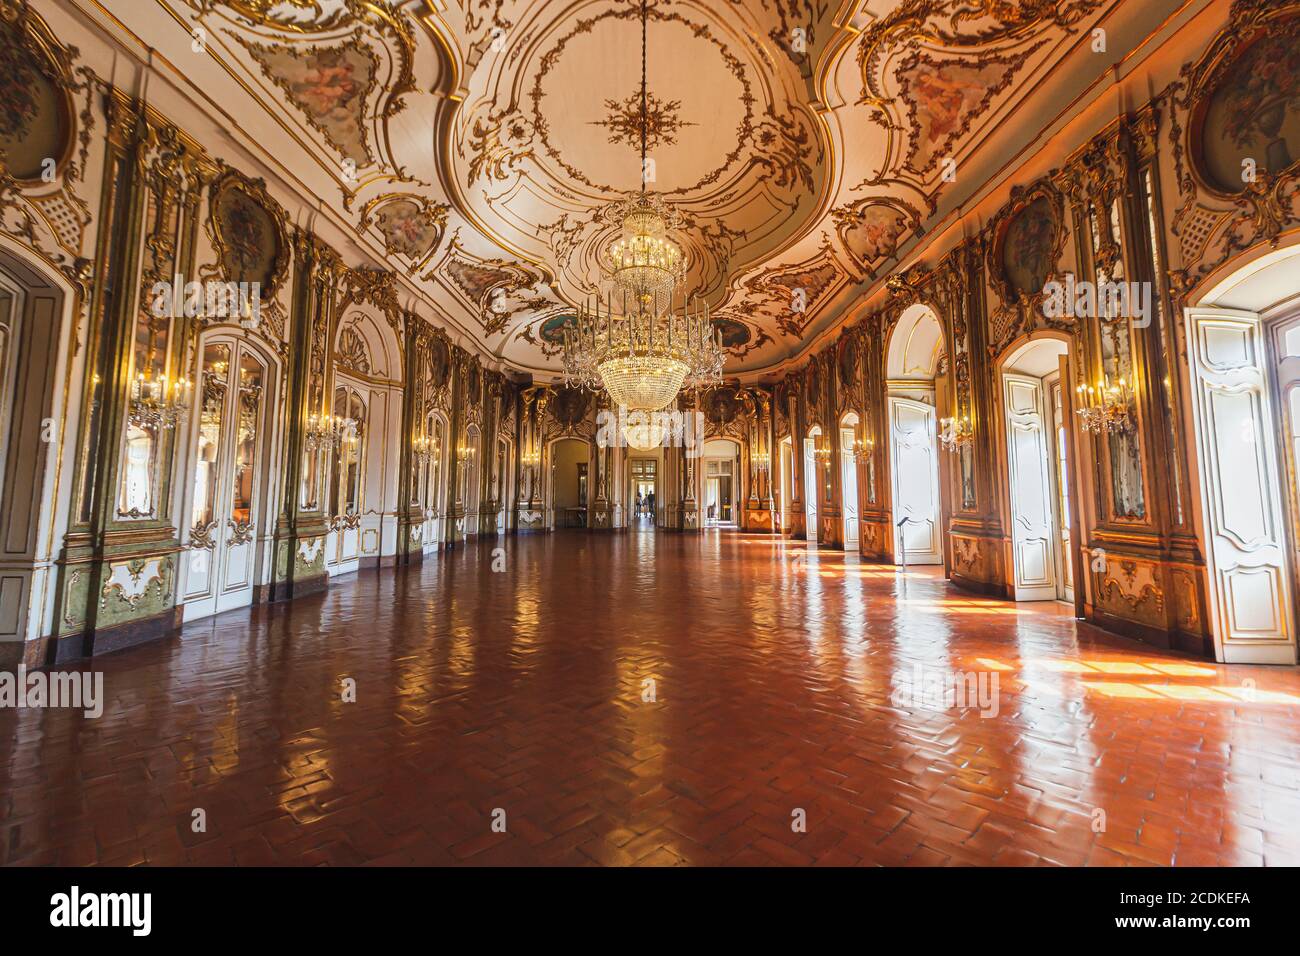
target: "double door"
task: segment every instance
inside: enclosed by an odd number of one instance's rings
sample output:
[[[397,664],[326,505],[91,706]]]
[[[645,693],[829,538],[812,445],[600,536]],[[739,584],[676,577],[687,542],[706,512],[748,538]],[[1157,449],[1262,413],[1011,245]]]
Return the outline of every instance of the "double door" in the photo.
[[[216,339],[204,344],[196,397],[188,558],[185,580],[184,613],[186,620],[250,604],[256,582],[265,481],[264,455],[266,414],[270,369],[257,350],[238,340]]]

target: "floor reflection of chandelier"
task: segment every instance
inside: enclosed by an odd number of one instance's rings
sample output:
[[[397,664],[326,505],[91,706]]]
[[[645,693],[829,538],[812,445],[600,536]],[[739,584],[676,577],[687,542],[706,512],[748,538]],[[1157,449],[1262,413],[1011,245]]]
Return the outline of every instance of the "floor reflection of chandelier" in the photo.
[[[641,133],[641,187],[639,193],[625,201],[621,209],[622,233],[601,255],[601,267],[616,292],[580,310],[574,321],[565,325],[564,366],[566,382],[593,389],[604,388],[615,403],[633,412],[654,412],[669,406],[683,386],[700,387],[720,382],[723,363],[722,339],[712,326],[706,304],[683,301],[676,311],[677,292],[685,274],[683,250],[667,234],[678,223],[675,213],[660,197],[647,193],[646,158],[648,125],[646,55],[647,5],[642,0],[640,14],[642,34]],[[664,433],[650,422],[630,432],[645,448]]]

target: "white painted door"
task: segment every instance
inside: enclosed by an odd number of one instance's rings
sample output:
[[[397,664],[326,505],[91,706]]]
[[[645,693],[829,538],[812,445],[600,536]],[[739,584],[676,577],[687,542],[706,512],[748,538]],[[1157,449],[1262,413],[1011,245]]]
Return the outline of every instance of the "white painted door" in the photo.
[[[820,491],[818,484],[816,460],[815,456],[816,440],[810,437],[804,439],[804,494],[806,513],[806,529],[808,542],[818,540],[817,507],[817,502]]]
[[[1055,508],[1054,523],[1058,545],[1056,552],[1058,575],[1058,599],[1070,602],[1074,601],[1070,504],[1070,483],[1067,448],[1070,436],[1065,419],[1064,397],[1059,374],[1044,379],[1045,393],[1051,415],[1053,449],[1054,453],[1052,475]]]
[[[1268,379],[1268,358],[1260,317],[1254,313],[1204,308],[1187,310],[1188,344],[1201,518],[1208,551],[1210,612],[1217,659],[1232,663],[1296,664],[1295,624],[1277,448]]]
[[[936,446],[936,420],[934,407],[926,403],[901,397],[890,397],[889,404],[895,536],[900,545],[896,557],[897,563],[918,564],[942,564],[942,554]]]
[[[250,604],[257,572],[261,510],[265,408],[270,407],[268,399],[269,370],[257,353],[242,343],[216,340],[205,345],[198,395],[199,414],[194,460],[192,521],[186,582],[184,617],[190,619]]]
[[[842,509],[844,524],[845,550],[857,550],[859,541],[857,471],[857,465],[853,457],[854,430],[846,428],[841,430],[841,465]]]
[[[1058,596],[1056,565],[1057,537],[1055,528],[1053,500],[1054,492],[1048,456],[1055,453],[1043,412],[1043,385],[1040,379],[1008,373],[1003,376],[1006,413],[1015,597],[1017,601],[1055,600]]]

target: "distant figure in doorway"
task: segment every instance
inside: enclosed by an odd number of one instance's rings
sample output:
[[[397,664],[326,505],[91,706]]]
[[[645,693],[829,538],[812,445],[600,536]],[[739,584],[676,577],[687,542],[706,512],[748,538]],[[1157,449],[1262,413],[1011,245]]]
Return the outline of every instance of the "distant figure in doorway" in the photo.
[[[636,495],[635,506],[635,514],[638,518],[642,515],[644,506],[644,501],[642,493],[639,490]]]
[[[655,510],[655,493],[652,491],[648,493],[646,500],[646,513],[653,521],[656,513]]]

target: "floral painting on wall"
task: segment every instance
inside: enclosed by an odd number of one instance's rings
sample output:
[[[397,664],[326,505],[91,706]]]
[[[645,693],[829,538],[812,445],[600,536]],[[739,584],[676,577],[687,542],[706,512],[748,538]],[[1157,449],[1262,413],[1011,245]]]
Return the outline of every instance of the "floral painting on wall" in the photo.
[[[1022,209],[1009,221],[1003,240],[1001,259],[1006,282],[1013,293],[1023,296],[1031,296],[1040,293],[1055,265],[1054,258],[1057,247],[1058,233],[1061,227],[1049,198],[1040,195]]]
[[[43,66],[24,45],[19,25],[0,19],[0,160],[8,173],[18,180],[36,180],[44,173],[46,158],[60,160],[68,144],[69,122],[63,94]]]
[[[273,294],[284,251],[281,247],[279,229],[275,221],[263,205],[236,183],[231,182],[216,191],[213,206],[213,220],[224,274],[231,282],[259,282],[263,298]]]
[[[1300,16],[1286,21],[1277,31],[1246,44],[1243,51],[1225,68],[1202,110],[1199,126],[1199,163],[1211,186],[1233,195],[1244,190],[1251,175],[1282,173],[1300,159]]]

